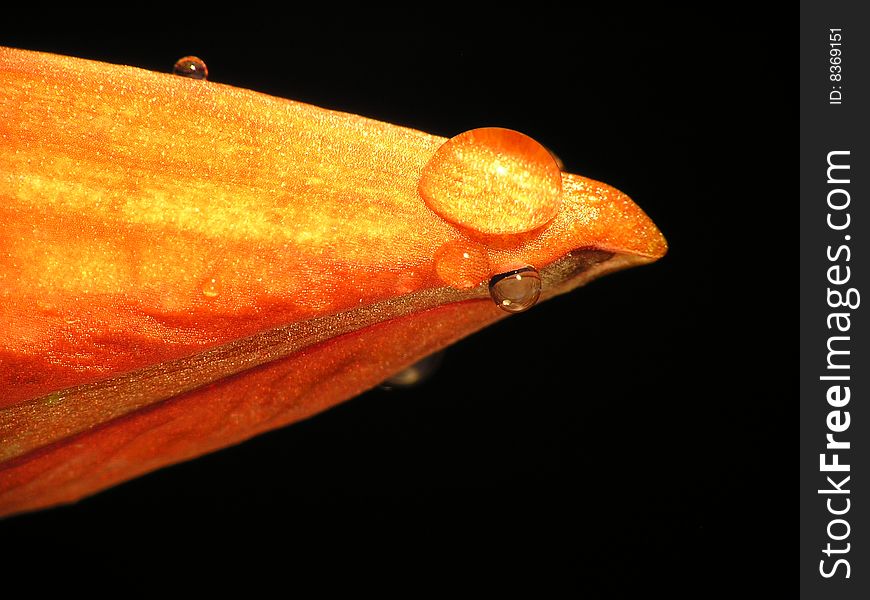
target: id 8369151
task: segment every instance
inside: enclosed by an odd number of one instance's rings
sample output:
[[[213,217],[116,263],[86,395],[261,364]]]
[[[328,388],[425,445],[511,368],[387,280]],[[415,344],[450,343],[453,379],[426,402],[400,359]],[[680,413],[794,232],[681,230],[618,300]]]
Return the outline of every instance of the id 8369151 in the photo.
[[[828,102],[832,105],[838,105],[842,104],[844,95],[843,81],[843,32],[841,28],[829,28],[829,63],[828,67],[829,73],[830,88]]]

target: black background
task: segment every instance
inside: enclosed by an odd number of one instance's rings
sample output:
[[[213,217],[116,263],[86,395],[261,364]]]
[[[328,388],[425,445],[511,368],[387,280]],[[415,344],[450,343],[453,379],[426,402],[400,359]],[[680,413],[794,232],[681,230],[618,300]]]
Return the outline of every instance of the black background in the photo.
[[[197,54],[208,62],[210,79],[449,136],[477,127],[495,125],[524,131],[561,155],[567,170],[610,183],[628,193],[658,223],[672,250],[660,263],[610,276],[485,330],[450,349],[438,376],[412,391],[371,391],[320,416],[212,455],[140,478],[77,504],[0,521],[2,545],[30,553],[85,558],[97,569],[147,579],[169,567],[214,581],[216,564],[230,571],[238,558],[268,556],[262,573],[302,577],[309,562],[325,564],[341,580],[349,560],[385,582],[411,571],[421,587],[465,577],[486,585],[558,585],[571,592],[597,586],[615,596],[637,583],[655,590],[698,594],[759,579],[783,584],[773,569],[790,550],[781,532],[786,514],[783,435],[789,424],[781,362],[796,347],[780,336],[793,301],[770,294],[783,287],[792,244],[782,240],[796,221],[796,199],[784,179],[785,121],[795,106],[785,91],[787,65],[781,31],[746,13],[647,11],[615,4],[606,10],[583,8],[571,17],[557,6],[534,5],[524,12],[471,20],[463,13],[439,13],[431,6],[386,16],[332,9],[324,14],[271,15],[218,31],[200,21],[195,7],[167,15],[166,22],[133,33],[117,23],[86,35],[80,30],[3,34],[0,43],[165,71],[182,55]]]

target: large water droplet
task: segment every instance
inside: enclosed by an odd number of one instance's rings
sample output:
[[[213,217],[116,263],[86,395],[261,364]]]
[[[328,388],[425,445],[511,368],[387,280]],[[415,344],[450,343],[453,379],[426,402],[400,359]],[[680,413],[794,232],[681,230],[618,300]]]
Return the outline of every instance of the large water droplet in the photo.
[[[195,56],[186,56],[181,58],[174,64],[173,71],[174,74],[193,79],[204,80],[208,78],[208,70],[205,62],[201,59]]]
[[[561,172],[549,151],[530,137],[512,130],[500,128],[479,128],[456,136],[444,143],[436,152],[424,168],[418,187],[419,192],[429,207],[442,218],[480,233],[501,235],[528,232],[545,225],[555,217],[561,205],[562,185]]]
[[[497,275],[490,280],[489,287],[490,295],[496,305],[507,312],[516,313],[525,311],[532,307],[537,301],[541,292],[541,280],[539,272],[533,267],[529,266]]]
[[[490,272],[486,250],[482,245],[466,240],[454,240],[444,244],[436,251],[434,259],[436,272],[441,280],[454,288],[463,289],[474,287],[486,280]]]

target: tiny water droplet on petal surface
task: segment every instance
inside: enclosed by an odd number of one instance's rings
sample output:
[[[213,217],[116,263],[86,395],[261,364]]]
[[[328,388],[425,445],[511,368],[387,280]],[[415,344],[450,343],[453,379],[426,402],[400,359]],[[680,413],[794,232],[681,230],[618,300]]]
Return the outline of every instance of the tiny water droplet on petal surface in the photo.
[[[43,398],[43,404],[49,406],[55,405],[63,400],[65,398],[61,392],[55,392],[48,395]]]
[[[219,279],[214,277],[210,277],[202,284],[202,293],[205,297],[210,298],[214,298],[221,294],[222,289],[222,285]]]
[[[436,273],[443,282],[452,287],[459,289],[465,289],[474,287],[486,280],[490,273],[488,259],[485,247],[472,241],[462,240],[455,240],[443,244],[436,252],[434,257]]]
[[[429,208],[446,220],[479,233],[501,235],[529,232],[550,222],[560,210],[562,195],[562,179],[561,172],[551,154],[544,146],[524,134],[504,128],[479,128],[457,135],[441,145],[423,169],[417,189]]]
[[[499,308],[512,313],[522,312],[532,307],[537,301],[541,292],[541,280],[539,272],[533,267],[529,266],[494,276],[490,281],[489,288],[491,298]]]
[[[205,62],[201,59],[195,56],[186,56],[181,58],[174,64],[173,71],[174,74],[193,79],[202,80],[206,80],[208,76],[208,70]]]

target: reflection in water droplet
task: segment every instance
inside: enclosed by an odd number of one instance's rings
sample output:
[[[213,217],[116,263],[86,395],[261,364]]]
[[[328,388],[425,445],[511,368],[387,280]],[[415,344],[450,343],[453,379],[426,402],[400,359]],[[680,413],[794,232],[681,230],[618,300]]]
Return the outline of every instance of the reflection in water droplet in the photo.
[[[481,245],[467,240],[454,240],[444,244],[436,251],[434,259],[436,272],[441,280],[454,288],[463,289],[474,287],[486,280],[490,272],[486,249]]]
[[[201,59],[195,56],[187,56],[180,59],[174,64],[173,71],[174,74],[193,79],[204,80],[208,78],[208,70],[205,62]]]
[[[562,195],[562,174],[555,161],[546,148],[528,136],[512,130],[500,128],[480,128],[457,135],[441,145],[424,168],[417,190],[430,209],[446,220],[480,233],[501,235],[523,233],[535,230],[551,221],[560,210]]]
[[[562,171],[566,170],[565,169],[564,163],[560,157],[548,147],[544,146],[550,154],[554,160],[558,168]]]
[[[490,296],[499,307],[508,312],[515,313],[522,312],[532,307],[537,301],[541,292],[541,279],[537,270],[530,266],[493,276],[489,284]]]
[[[202,294],[208,298],[212,298],[216,297],[221,293],[222,287],[220,280],[214,277],[210,277],[203,283],[202,288]]]
[[[385,390],[391,390],[395,388],[405,388],[417,385],[429,379],[438,369],[443,361],[444,356],[446,351],[442,350],[426,357],[387,379],[381,384],[381,388]]]

